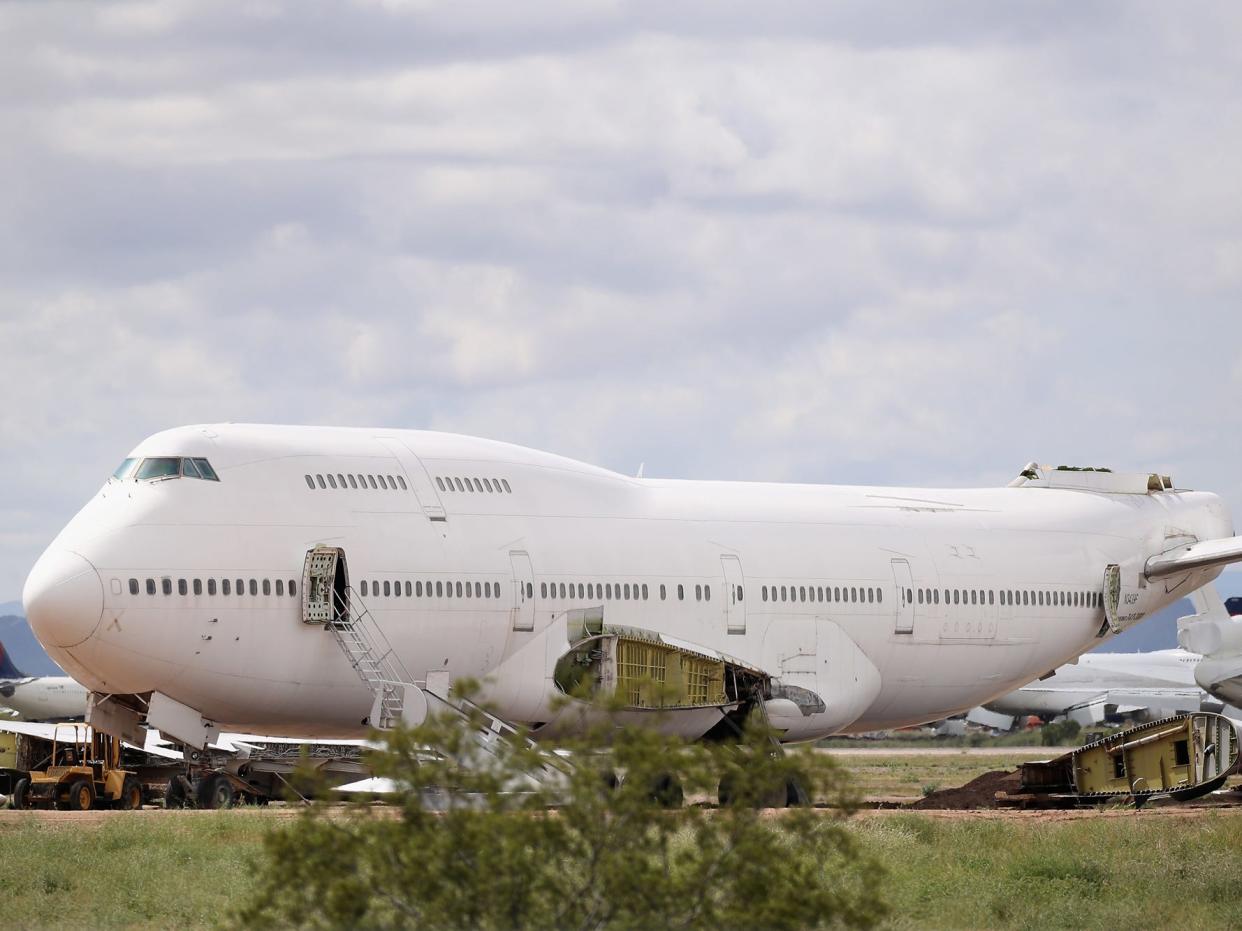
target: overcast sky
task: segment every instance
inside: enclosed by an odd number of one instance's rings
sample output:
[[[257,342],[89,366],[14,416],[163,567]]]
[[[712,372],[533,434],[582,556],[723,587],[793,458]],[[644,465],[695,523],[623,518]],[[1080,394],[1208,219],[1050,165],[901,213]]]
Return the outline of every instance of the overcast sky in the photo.
[[[156,4],[0,2],[0,601],[16,597],[36,555],[140,438],[171,425],[214,420],[409,426],[492,436],[654,476],[960,485],[1004,484],[1029,460],[1169,471],[1184,486],[1221,491],[1242,523],[1242,5],[1235,3],[684,3],[161,2]]]

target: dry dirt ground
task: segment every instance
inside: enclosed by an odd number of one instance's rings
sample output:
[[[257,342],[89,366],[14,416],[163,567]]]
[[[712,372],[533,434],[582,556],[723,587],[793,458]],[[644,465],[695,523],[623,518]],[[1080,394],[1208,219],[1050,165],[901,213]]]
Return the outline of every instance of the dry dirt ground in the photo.
[[[1228,809],[1242,811],[1242,788],[1185,804],[1153,802],[1138,811],[1125,803],[1065,810],[1028,810],[996,807],[996,792],[1018,792],[1017,764],[1025,760],[1046,759],[1067,751],[1063,748],[1040,747],[996,748],[886,748],[881,745],[820,751],[833,757],[851,776],[865,803],[858,816],[877,819],[913,810],[939,819],[999,819],[1021,821],[1060,821],[1093,818],[1129,817],[1158,818],[1174,817],[1193,818]],[[90,812],[0,810],[0,831],[34,820],[49,827],[99,825],[114,819],[210,818],[211,811],[167,811],[149,806],[137,812],[99,810]],[[246,807],[238,809],[278,821],[298,816],[301,806],[274,804],[264,808]]]
[[[137,811],[93,810],[83,812],[48,810],[41,809],[21,811],[6,809],[0,811],[0,830],[33,821],[52,827],[62,826],[78,827],[104,824],[113,819],[137,819],[142,820],[180,818],[210,818],[216,813],[209,811],[179,810],[168,810],[152,807],[147,807]],[[250,807],[237,810],[261,814],[274,820],[283,820],[296,817],[301,809],[292,807],[269,806],[265,808]]]
[[[1028,810],[1013,808],[937,807],[933,804],[861,808],[851,817],[865,819],[881,819],[915,813],[938,820],[967,821],[973,820],[1030,823],[1066,822],[1088,819],[1115,819],[1119,818],[1153,820],[1199,819],[1222,813],[1242,815],[1242,792],[1234,792],[1185,803],[1150,803],[1140,809],[1124,804],[1067,809]],[[0,832],[34,822],[51,830],[101,826],[115,819],[156,823],[170,819],[211,819],[215,812],[186,810],[169,811],[158,808],[145,808],[136,812],[101,810],[78,812],[47,810],[18,811],[0,810]],[[274,822],[286,821],[298,816],[301,808],[270,806],[265,808],[247,807],[236,810]],[[780,817],[780,810],[771,810],[770,815]],[[342,805],[339,810],[343,815],[348,809]],[[822,809],[827,816],[832,809]],[[397,809],[386,809],[394,815]]]
[[[935,757],[1010,756],[1028,758],[1050,758],[1068,752],[1070,748],[1033,746],[996,748],[992,747],[976,747],[886,748],[881,744],[877,746],[854,748],[832,748],[819,751],[834,757],[848,758],[925,757]]]

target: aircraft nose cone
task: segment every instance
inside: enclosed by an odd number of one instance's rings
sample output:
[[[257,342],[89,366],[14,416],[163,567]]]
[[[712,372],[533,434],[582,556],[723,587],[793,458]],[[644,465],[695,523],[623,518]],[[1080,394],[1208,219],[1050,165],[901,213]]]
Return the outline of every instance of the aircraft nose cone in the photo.
[[[23,592],[23,602],[28,622],[39,640],[48,645],[67,648],[79,644],[90,636],[100,621],[103,610],[103,589],[102,582],[94,566],[79,554],[66,550],[50,550],[42,555],[27,578]]]

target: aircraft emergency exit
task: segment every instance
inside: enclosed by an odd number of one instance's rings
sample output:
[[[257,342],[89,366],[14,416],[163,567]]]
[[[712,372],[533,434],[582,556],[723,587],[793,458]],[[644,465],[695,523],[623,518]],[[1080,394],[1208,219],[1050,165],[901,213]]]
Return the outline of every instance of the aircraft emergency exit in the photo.
[[[423,700],[407,688],[405,705],[380,703],[367,685],[397,675],[431,692],[464,675],[484,681],[484,697],[504,720],[552,734],[568,725],[553,699],[585,684],[623,695],[629,714],[698,738],[758,708],[790,741],[925,722],[960,713],[1034,679],[1211,580],[1242,553],[1226,508],[1217,495],[1180,489],[1163,475],[1027,466],[1008,487],[977,489],[888,488],[686,481],[628,477],[551,454],[472,437],[424,431],[213,424],[168,430],[141,442],[49,546],[29,575],[23,596],[29,623],[54,659],[93,692],[93,719],[105,728],[113,711],[202,747],[220,728],[277,735],[351,738]]]

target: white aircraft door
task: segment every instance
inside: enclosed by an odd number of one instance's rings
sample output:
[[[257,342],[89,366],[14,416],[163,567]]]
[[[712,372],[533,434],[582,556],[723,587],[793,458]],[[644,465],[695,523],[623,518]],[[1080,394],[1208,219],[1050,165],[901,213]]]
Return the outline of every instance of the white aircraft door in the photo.
[[[395,455],[425,515],[432,521],[446,521],[446,513],[426,469],[415,453],[404,443],[389,437],[379,437],[382,444]]]
[[[721,555],[725,585],[724,599],[727,634],[746,634],[746,612],[744,582],[740,560],[736,555]]]
[[[915,614],[912,576],[910,566],[906,559],[892,559],[891,564],[896,590],[895,606],[896,604],[895,632],[899,634],[913,634]]]
[[[998,601],[995,630],[993,632],[996,638],[1003,640],[1010,639],[1015,636],[1014,625],[1015,612],[1012,599],[1014,591],[1006,589],[997,592]]]
[[[516,631],[530,631],[534,630],[535,607],[532,564],[529,555],[523,551],[509,551],[513,576],[512,589],[513,593],[512,614],[512,629]]]

